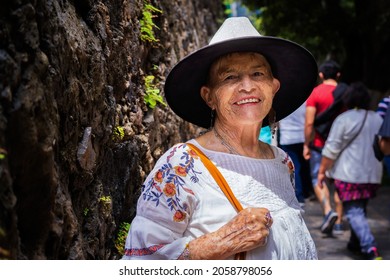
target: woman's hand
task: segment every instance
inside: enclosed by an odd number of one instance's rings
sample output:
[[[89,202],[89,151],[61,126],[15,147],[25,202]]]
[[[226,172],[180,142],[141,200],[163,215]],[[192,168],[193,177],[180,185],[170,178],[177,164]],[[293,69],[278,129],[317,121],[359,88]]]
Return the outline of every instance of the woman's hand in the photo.
[[[320,173],[319,171],[317,178],[317,187],[320,187],[318,188],[323,189],[323,184],[327,183],[326,182],[326,177],[325,173]]]
[[[390,155],[390,137],[381,137],[379,141],[379,145],[381,150],[385,156]]]
[[[325,174],[327,170],[331,169],[334,163],[334,160],[327,157],[323,155],[321,159],[321,162],[317,176],[317,186],[321,189],[322,189],[324,184],[326,185],[326,178],[327,178]]]
[[[304,144],[303,147],[303,156],[305,160],[309,160],[311,157],[311,151],[308,145]]]
[[[194,240],[189,243],[189,250],[191,259],[225,259],[237,253],[250,250],[260,246],[265,246],[267,242],[267,238],[269,234],[269,230],[273,222],[268,210],[265,208],[247,208],[238,213],[232,220],[215,232],[204,235]]]

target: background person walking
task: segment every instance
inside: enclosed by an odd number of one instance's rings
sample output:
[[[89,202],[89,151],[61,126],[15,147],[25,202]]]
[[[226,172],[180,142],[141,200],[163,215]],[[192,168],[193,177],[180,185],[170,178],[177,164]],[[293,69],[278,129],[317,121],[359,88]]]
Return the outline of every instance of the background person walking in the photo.
[[[318,174],[318,185],[320,189],[326,177],[326,172],[329,171],[329,177],[333,178],[337,193],[342,201],[345,214],[351,227],[351,235],[347,246],[349,250],[363,253],[366,259],[381,259],[377,247],[374,236],[371,232],[366,216],[367,214],[367,206],[369,199],[375,196],[381,182],[383,166],[375,157],[373,149],[367,149],[373,142],[375,135],[378,131],[382,123],[382,118],[373,111],[368,110],[370,98],[368,91],[362,83],[353,83],[347,90],[344,96],[344,104],[350,109],[338,116],[334,122],[322,152],[322,159]]]
[[[388,110],[390,102],[390,95],[388,95],[384,97],[379,101],[376,111],[378,115],[379,114],[384,120],[386,113]],[[383,155],[383,160],[384,166],[386,169],[387,175],[390,176],[390,155]]]
[[[303,149],[303,155],[305,159],[310,159],[312,183],[317,200],[319,201],[324,213],[324,218],[320,228],[323,233],[329,234],[333,233],[338,234],[343,234],[342,223],[342,212],[343,214],[342,204],[336,192],[334,192],[334,200],[336,211],[333,211],[330,199],[330,192],[328,186],[324,184],[321,188],[318,187],[317,178],[319,167],[321,160],[321,153],[326,139],[319,134],[314,128],[315,117],[331,106],[334,100],[333,93],[338,83],[338,80],[341,74],[339,64],[332,60],[328,60],[319,66],[319,76],[322,81],[313,91],[307,100],[306,105],[305,128],[305,141]]]

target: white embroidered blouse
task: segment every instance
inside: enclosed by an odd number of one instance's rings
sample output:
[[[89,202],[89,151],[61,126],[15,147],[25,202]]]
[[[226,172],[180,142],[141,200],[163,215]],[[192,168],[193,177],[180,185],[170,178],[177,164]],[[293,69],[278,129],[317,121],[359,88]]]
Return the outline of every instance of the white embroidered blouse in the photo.
[[[177,144],[170,149],[160,158],[142,186],[142,192],[138,200],[136,216],[133,220],[127,237],[123,259],[177,259],[190,241],[207,233],[217,230],[233,218],[237,213],[203,164],[198,156],[186,144]],[[200,148],[217,166],[243,207],[264,207],[269,209],[273,218],[273,223],[266,245],[247,252],[246,259],[317,259],[316,248],[302,216],[302,211],[295,196],[294,187],[294,168],[292,162],[285,152],[276,147],[272,146],[275,155],[275,159],[256,159],[208,150],[201,147],[193,138],[189,142]]]

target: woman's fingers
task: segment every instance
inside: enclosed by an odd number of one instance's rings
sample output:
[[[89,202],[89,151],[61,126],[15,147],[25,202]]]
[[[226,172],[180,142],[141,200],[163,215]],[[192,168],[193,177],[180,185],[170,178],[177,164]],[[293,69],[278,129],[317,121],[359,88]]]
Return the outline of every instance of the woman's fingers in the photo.
[[[258,247],[266,246],[268,241],[269,231],[273,223],[273,219],[268,209],[264,208],[246,208],[239,213],[229,222],[218,230],[212,233],[204,235],[190,242],[190,250],[193,258],[198,259],[223,259],[233,255],[239,252],[251,250]]]

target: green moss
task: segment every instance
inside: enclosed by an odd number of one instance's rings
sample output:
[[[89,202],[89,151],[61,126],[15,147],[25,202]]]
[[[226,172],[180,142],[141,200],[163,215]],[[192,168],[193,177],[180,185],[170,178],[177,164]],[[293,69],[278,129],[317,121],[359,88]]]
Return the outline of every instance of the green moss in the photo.
[[[123,140],[125,134],[124,131],[123,127],[119,126],[116,126],[114,129],[114,130],[112,134],[112,138],[114,141],[118,141]]]
[[[0,160],[1,160],[5,159],[7,152],[6,150],[0,147]]]
[[[87,216],[89,212],[89,208],[84,208],[83,213],[85,217]]]
[[[125,244],[128,232],[130,228],[130,223],[129,223],[124,222],[120,224],[118,232],[117,237],[115,240],[115,246],[117,250],[120,255],[124,255],[125,251],[124,253]]]
[[[109,196],[102,196],[101,198],[100,196],[100,201],[104,203],[111,203],[111,197]]]

